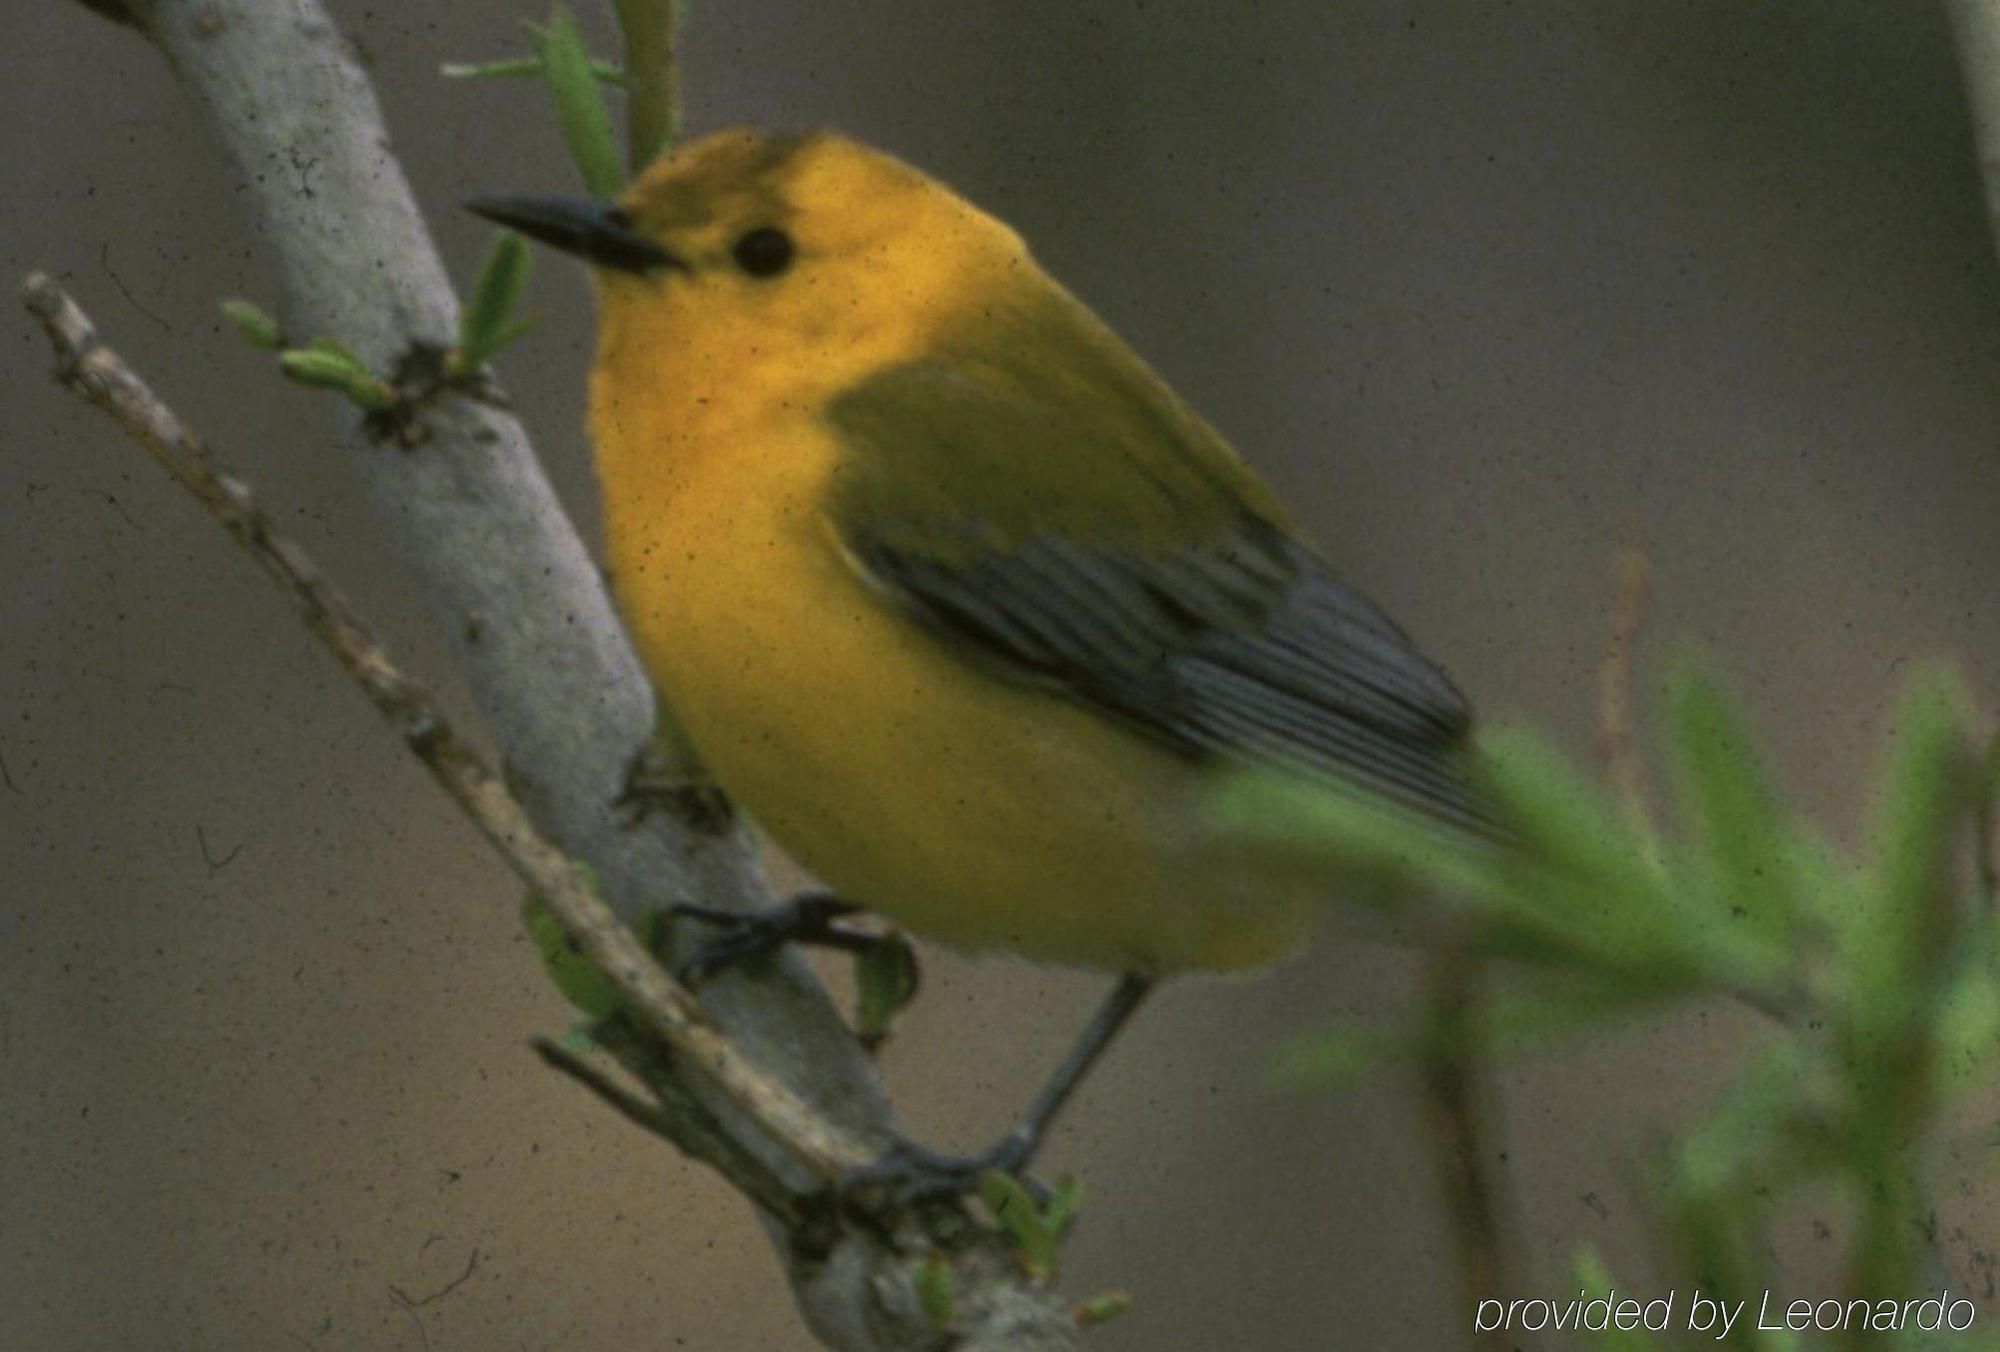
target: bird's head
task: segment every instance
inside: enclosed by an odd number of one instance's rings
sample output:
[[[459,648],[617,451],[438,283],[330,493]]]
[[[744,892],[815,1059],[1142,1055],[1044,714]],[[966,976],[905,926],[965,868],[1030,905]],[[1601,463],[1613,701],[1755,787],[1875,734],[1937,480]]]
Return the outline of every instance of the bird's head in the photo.
[[[658,359],[737,369],[798,363],[800,376],[831,387],[924,351],[941,325],[1004,288],[1028,257],[1017,235],[934,180],[890,156],[830,132],[775,137],[733,129],[704,137],[651,167],[613,203],[534,197],[487,199],[470,205],[482,215],[590,263],[598,279],[606,353],[640,366]]]

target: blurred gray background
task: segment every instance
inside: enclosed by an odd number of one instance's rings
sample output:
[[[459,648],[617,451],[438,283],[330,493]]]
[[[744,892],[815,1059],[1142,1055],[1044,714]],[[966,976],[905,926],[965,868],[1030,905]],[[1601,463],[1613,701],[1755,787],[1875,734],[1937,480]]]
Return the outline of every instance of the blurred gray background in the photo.
[[[1644,673],[1688,647],[1715,655],[1747,696],[1799,801],[1853,840],[1889,697],[1914,660],[1954,655],[1990,704],[2000,643],[1990,604],[2000,560],[2000,299],[1946,27],[1930,3],[1445,3],[698,0],[686,37],[691,123],[837,124],[919,162],[1007,219],[1261,466],[1347,569],[1447,661],[1491,718],[1539,723],[1585,755],[1616,550],[1644,547],[1660,593]],[[0,1344],[10,1348],[801,1348],[808,1345],[749,1215],[720,1186],[537,1067],[525,1039],[568,1022],[518,931],[516,888],[217,530],[110,429],[49,384],[43,343],[19,315],[0,326],[7,445],[0,466],[0,860]],[[1092,1195],[1066,1271],[1074,1292],[1129,1287],[1137,1308],[1096,1342],[1105,1349],[1448,1346],[1464,1328],[1415,1105],[1403,1084],[1316,1098],[1270,1092],[1262,1053],[1329,1014],[1391,1009],[1409,974],[1398,956],[1329,949],[1263,980],[1172,988],[1090,1084],[1047,1160],[1087,1176]],[[278,299],[263,247],[235,211],[232,176],[151,49],[62,0],[4,6],[2,275],[56,270],[162,391],[226,450],[420,672],[446,681],[441,655],[346,473],[327,400],[284,385],[214,319],[223,295]],[[1718,1084],[1752,1023],[1699,1010],[1508,1072],[1503,1172],[1520,1200],[1533,1291],[1561,1291],[1580,1242],[1643,1285],[1639,1168],[1658,1132]],[[340,0],[333,8],[372,63],[401,152],[460,278],[475,269],[487,232],[454,207],[472,193],[573,186],[548,115],[530,87],[444,83],[440,62],[510,53],[539,4]],[[909,1119],[942,1144],[981,1142],[1051,1064],[1098,993],[1096,979],[940,956],[885,1065]],[[545,261],[535,291],[544,323],[501,364],[561,492],[584,522],[595,514],[580,409],[590,320],[580,276]],[[1979,1291],[1993,1197],[1953,1184],[1942,1203],[1954,1286]]]

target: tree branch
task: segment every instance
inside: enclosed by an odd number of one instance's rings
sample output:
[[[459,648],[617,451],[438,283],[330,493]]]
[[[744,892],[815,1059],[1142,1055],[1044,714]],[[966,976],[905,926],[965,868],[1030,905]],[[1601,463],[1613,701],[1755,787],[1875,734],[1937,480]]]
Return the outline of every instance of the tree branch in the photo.
[[[88,318],[50,278],[38,272],[24,285],[24,303],[41,322],[58,358],[57,378],[92,405],[107,413],[208,510],[284,591],[303,619],[456,804],[536,896],[556,914],[584,958],[609,978],[634,1018],[828,1185],[873,1158],[865,1146],[755,1067],[704,1017],[688,990],[667,976],[592,889],[574,863],[540,833],[499,778],[438,712],[426,691],[405,675],[300,547],[277,531],[244,482],[215,464],[196,436],[97,335]]]
[[[509,782],[482,781],[481,794],[513,793],[550,854],[539,862],[584,894],[562,856],[587,862],[615,910],[629,922],[679,898],[744,909],[770,900],[742,832],[654,812],[636,827],[616,808],[630,761],[651,738],[654,701],[587,554],[541,473],[520,425],[497,401],[446,396],[417,409],[423,433],[414,449],[385,449],[351,425],[352,464],[373,495],[384,534],[402,554],[502,752]],[[130,0],[115,7],[165,54],[234,162],[261,237],[274,244],[287,286],[289,331],[338,336],[376,371],[452,344],[458,307],[388,139],[373,92],[317,0]],[[823,1166],[889,1140],[893,1125],[879,1078],[804,965],[794,958],[722,976],[704,989],[700,1010],[629,963],[642,955],[600,929],[590,941],[608,972],[684,1037],[737,1054],[733,1070],[681,1079],[730,1142],[799,1193],[816,1186]],[[804,1317],[826,1344],[841,1349],[932,1348],[946,1341],[916,1300],[909,1255],[850,1228],[825,1254],[800,1255],[780,1226],[775,1234]],[[961,1283],[959,1348],[1070,1348],[1073,1328],[1051,1293],[1025,1284],[988,1231],[952,1248]],[[752,1075],[787,1094],[818,1128],[788,1141],[747,1112]]]
[[[544,1063],[575,1081],[623,1117],[721,1173],[736,1190],[763,1209],[766,1214],[795,1232],[804,1223],[806,1199],[795,1193],[750,1155],[730,1140],[692,1097],[683,1093],[672,1102],[648,1100],[620,1085],[586,1058],[547,1038],[537,1038],[531,1044]],[[643,1039],[614,1033],[612,1051],[628,1064],[643,1060],[641,1078],[651,1085],[678,1084],[678,1080],[660,1060],[654,1046]],[[608,1037],[601,1033],[594,1039],[603,1046]]]

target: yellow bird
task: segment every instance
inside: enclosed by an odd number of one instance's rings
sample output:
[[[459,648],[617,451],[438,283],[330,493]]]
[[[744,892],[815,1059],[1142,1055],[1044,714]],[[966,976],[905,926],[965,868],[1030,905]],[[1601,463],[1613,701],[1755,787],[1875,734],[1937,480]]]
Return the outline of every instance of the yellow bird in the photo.
[[[1079,301],[1041,270],[1016,232],[904,162],[832,133],[774,137],[730,130],[696,142],[650,169],[614,204],[543,198],[488,199],[474,210],[594,264],[601,315],[591,414],[613,585],[646,667],[709,775],[836,895],[945,943],[1121,972],[1118,990],[1019,1126],[985,1155],[958,1159],[906,1148],[896,1163],[956,1187],[985,1167],[1022,1168],[1073,1085],[1160,975],[1255,968],[1295,951],[1308,937],[1312,904],[1284,864],[1212,827],[1206,803],[1223,775],[1258,765],[1340,780],[1432,817],[1476,828],[1481,815],[1460,764],[1469,713],[1453,684],[1375,606],[1342,581],[1228,444]],[[839,907],[796,907],[788,931],[812,936]]]

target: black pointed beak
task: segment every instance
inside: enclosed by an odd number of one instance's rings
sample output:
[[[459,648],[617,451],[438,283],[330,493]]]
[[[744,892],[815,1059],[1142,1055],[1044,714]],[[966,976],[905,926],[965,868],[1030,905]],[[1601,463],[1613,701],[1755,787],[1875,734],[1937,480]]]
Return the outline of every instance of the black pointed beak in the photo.
[[[464,203],[475,214],[600,267],[641,275],[660,268],[686,269],[687,263],[633,228],[623,212],[612,204],[594,200],[533,196],[481,198]]]

